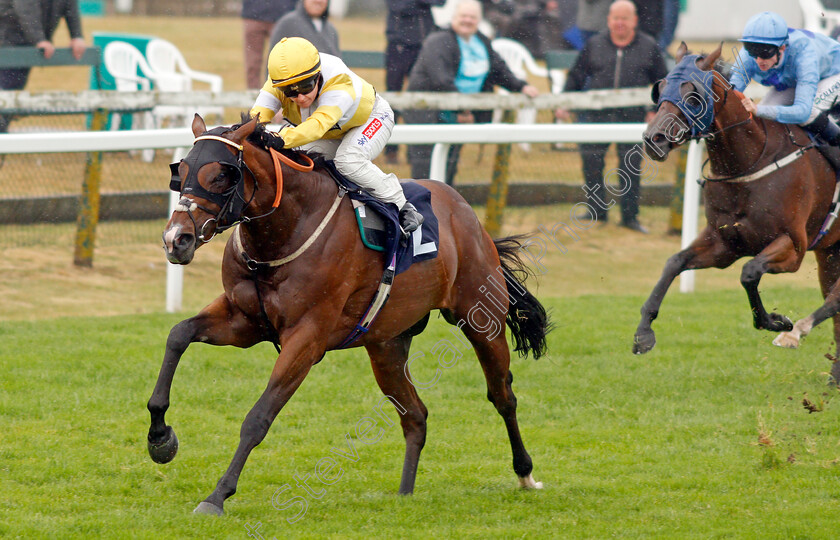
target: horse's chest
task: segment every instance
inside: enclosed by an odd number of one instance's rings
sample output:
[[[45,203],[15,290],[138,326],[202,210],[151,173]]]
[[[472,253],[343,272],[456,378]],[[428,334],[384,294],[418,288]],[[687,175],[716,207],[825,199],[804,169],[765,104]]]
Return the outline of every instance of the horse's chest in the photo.
[[[243,280],[234,285],[228,293],[231,303],[244,313],[251,315],[259,313],[260,309],[259,303],[260,301],[253,280]]]

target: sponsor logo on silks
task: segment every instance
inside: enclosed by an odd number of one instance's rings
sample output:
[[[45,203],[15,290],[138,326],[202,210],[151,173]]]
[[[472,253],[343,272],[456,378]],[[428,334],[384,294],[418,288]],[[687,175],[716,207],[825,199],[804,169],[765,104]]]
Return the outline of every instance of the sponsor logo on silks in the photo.
[[[363,132],[363,135],[369,139],[371,139],[382,126],[382,122],[377,118],[374,118],[370,123]]]

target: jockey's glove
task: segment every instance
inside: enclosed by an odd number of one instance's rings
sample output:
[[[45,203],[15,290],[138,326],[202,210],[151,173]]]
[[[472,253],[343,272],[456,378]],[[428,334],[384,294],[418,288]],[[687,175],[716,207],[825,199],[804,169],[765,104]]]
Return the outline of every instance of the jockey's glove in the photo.
[[[261,133],[260,138],[261,142],[266,149],[272,148],[278,151],[283,150],[285,143],[281,136],[277,133],[266,130]]]

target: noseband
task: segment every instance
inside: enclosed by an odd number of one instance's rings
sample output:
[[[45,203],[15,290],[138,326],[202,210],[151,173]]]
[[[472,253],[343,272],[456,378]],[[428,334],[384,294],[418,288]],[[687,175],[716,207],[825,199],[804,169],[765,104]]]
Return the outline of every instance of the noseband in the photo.
[[[178,173],[179,163],[170,164],[171,174],[170,189],[181,194],[181,198],[175,210],[187,213],[193,223],[199,241],[207,243],[218,233],[223,232],[239,222],[249,220],[241,214],[254,198],[258,188],[256,177],[243,160],[243,146],[221,136],[227,129],[215,128],[194,139],[194,148],[183,161],[189,165],[189,172],[182,185],[182,180]],[[205,164],[218,163],[222,166],[224,173],[233,175],[232,185],[222,193],[215,193],[207,190],[198,182],[198,172]],[[244,182],[243,167],[254,180],[254,189],[250,198],[246,200],[244,194]],[[192,213],[197,208],[213,216],[199,228]],[[219,211],[215,212],[199,204],[187,195],[194,195],[213,203],[219,207]],[[230,146],[237,150],[236,162],[231,161],[229,152],[224,145]],[[214,225],[212,232],[208,237],[207,229],[210,224]]]

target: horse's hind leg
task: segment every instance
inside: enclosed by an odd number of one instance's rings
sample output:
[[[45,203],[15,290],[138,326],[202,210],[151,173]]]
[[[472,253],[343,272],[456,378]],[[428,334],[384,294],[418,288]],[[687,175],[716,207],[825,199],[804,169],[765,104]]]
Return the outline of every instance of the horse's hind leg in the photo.
[[[488,390],[487,396],[503,419],[507,430],[513,457],[513,468],[519,479],[521,488],[542,489],[542,483],[534,480],[532,474],[533,466],[531,458],[524,446],[516,417],[517,401],[512,389],[513,376],[509,369],[510,361],[510,354],[505,332],[505,318],[494,311],[473,309],[466,313],[444,314],[449,321],[458,320],[459,316],[464,316],[458,324],[474,348],[484,373]]]
[[[247,347],[257,343],[259,339],[254,328],[242,314],[233,311],[224,296],[221,296],[198,314],[175,325],[171,330],[167,340],[164,358],[155,387],[147,405],[151,418],[147,442],[151,458],[158,463],[167,463],[175,457],[178,449],[178,441],[173,429],[165,424],[165,414],[169,406],[170,391],[175,372],[181,357],[192,342],[200,341],[216,345],[232,345]]]
[[[775,239],[758,255],[743,266],[741,277],[741,283],[747,293],[753,316],[753,321],[755,329],[764,329],[776,332],[783,331],[788,331],[793,328],[793,324],[786,316],[776,313],[767,313],[759,294],[758,288],[760,280],[765,273],[784,273],[795,272],[799,268],[804,254],[798,253],[792,240],[789,236],[785,235]]]
[[[832,316],[834,325],[834,340],[837,347],[836,354],[832,364],[831,372],[832,382],[836,384],[840,383],[840,363],[837,359],[840,355],[840,301],[840,245],[836,245],[824,250],[819,250],[815,252],[819,270],[819,277],[823,296],[825,300],[824,304],[806,317],[797,321],[791,331],[781,333],[774,339],[773,344],[781,347],[792,348],[798,348],[801,339],[808,335],[815,326]]]
[[[381,390],[401,414],[400,420],[406,444],[406,449],[399,491],[400,494],[409,494],[413,492],[420,454],[425,443],[426,435],[426,422],[428,411],[420,399],[405,369],[412,337],[407,333],[387,342],[366,345],[376,380]]]

